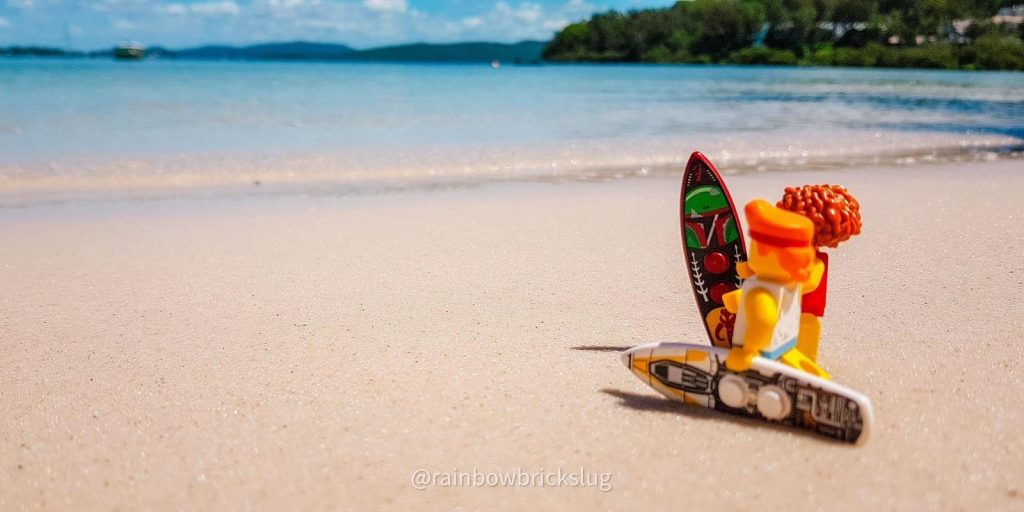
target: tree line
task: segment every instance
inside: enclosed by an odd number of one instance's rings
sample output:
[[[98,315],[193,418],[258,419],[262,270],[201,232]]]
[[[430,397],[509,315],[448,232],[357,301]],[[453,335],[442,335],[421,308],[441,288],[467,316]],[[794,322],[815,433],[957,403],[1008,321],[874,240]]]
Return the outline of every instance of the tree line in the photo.
[[[821,65],[946,68],[951,69],[1024,69],[1024,24],[996,17],[1002,8],[1010,7],[1014,0],[684,0],[668,8],[594,14],[590,19],[572,24],[560,31],[544,50],[545,59],[553,61]],[[1020,6],[1014,13],[1024,11]]]

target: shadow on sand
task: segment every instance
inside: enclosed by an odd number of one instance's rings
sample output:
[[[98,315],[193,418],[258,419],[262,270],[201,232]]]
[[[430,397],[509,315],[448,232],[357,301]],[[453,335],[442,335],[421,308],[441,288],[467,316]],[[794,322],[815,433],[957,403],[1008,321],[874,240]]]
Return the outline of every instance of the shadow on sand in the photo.
[[[631,346],[600,345],[583,345],[571,347],[571,350],[599,352],[622,352],[633,347]]]

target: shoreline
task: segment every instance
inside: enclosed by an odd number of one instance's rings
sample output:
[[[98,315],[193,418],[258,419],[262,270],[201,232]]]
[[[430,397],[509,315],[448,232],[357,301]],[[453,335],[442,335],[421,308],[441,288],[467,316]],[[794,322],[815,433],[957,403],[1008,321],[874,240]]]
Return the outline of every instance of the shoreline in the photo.
[[[0,209],[82,200],[152,199],[194,197],[309,194],[314,195],[371,195],[403,191],[460,188],[511,182],[601,181],[677,175],[690,153],[669,148],[688,147],[673,140],[656,140],[626,156],[610,153],[591,155],[600,144],[571,144],[559,153],[548,148],[514,161],[509,155],[523,155],[525,150],[461,150],[453,148],[435,153],[411,151],[399,158],[404,168],[377,161],[375,155],[320,154],[268,157],[220,157],[196,155],[171,159],[137,157],[120,160],[99,159],[31,167],[0,166]],[[998,135],[927,134],[859,131],[846,134],[849,146],[824,150],[797,136],[790,144],[761,142],[751,147],[736,146],[731,137],[699,145],[725,175],[810,171],[924,166],[976,162],[1020,161],[1024,155],[1024,139]],[[505,160],[515,164],[487,163]]]
[[[1017,69],[992,69],[973,67],[962,67],[952,68],[929,66],[866,65],[853,63],[832,63],[803,59],[799,59],[794,63],[758,61],[746,62],[724,60],[719,62],[677,61],[579,60],[567,59],[515,61],[502,61],[501,66],[518,67],[559,66],[614,66],[727,67],[829,69],[922,71],[980,73],[1020,73],[1024,71]],[[242,63],[305,64],[427,65],[474,66],[490,66],[494,59],[476,60],[419,60],[344,58],[227,58],[158,56],[144,58],[133,62],[209,63],[218,65]],[[123,62],[108,55],[93,55],[76,53],[60,54],[0,54],[0,61],[32,61],[49,62],[72,61],[101,61],[114,63]],[[512,46],[520,43],[493,43]],[[44,47],[40,50],[65,50]],[[0,51],[13,47],[0,47]],[[445,46],[443,42],[435,46]]]

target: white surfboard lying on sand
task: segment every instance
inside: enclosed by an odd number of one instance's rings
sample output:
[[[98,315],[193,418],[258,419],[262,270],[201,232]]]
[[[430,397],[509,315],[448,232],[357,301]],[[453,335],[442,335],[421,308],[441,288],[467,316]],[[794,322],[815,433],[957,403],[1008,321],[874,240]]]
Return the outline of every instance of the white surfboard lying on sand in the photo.
[[[742,372],[729,371],[725,363],[729,349],[685,343],[664,342],[637,346],[622,353],[621,360],[636,376],[653,388],[671,399],[732,414],[790,426],[849,443],[863,444],[868,438],[873,422],[873,410],[868,398],[839,384],[806,373],[762,357],[755,357],[752,369]]]

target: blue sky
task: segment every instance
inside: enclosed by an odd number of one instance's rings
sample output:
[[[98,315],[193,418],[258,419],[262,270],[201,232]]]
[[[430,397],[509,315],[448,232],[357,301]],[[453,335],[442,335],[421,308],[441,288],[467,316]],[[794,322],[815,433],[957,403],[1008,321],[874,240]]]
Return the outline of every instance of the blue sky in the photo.
[[[0,0],[0,45],[34,44],[85,49],[105,48],[127,40],[176,48],[211,43],[242,44],[271,41],[304,40],[339,42],[360,48],[379,45],[420,41],[439,42],[474,40],[509,41],[549,38],[556,30],[593,12],[613,8],[621,10],[672,5],[672,0],[245,0]]]

